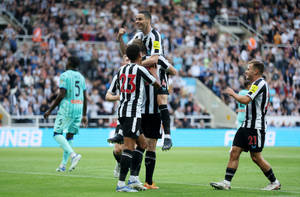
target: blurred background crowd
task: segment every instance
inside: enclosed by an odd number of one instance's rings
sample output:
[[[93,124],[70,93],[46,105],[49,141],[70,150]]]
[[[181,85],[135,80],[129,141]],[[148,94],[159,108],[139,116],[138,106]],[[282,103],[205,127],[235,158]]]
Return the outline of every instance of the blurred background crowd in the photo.
[[[150,0],[146,1],[138,0],[111,1],[107,0],[73,1],[27,0],[4,0],[0,5],[2,9],[10,11],[15,17],[27,30],[30,35],[35,33],[36,28],[40,29],[43,40],[31,43],[23,42],[17,42],[17,36],[26,33],[21,29],[15,28],[9,25],[1,30],[0,51],[0,102],[11,115],[39,115],[44,113],[57,94],[60,74],[63,73],[68,55],[77,55],[81,61],[80,71],[86,76],[88,97],[88,115],[91,120],[98,115],[106,115],[115,114],[116,104],[103,100],[113,77],[121,63],[118,44],[116,40],[116,33],[120,27],[125,27],[127,31],[123,38],[126,42],[137,32],[134,23],[135,15],[146,7],[152,12],[152,25],[160,32],[164,42],[165,55],[173,64],[178,71],[178,75],[171,78],[170,82],[172,89],[169,98],[169,108],[172,115],[179,118],[189,115],[208,115],[206,111],[184,87],[183,77],[191,77],[199,79],[219,97],[235,111],[237,106],[234,100],[222,94],[222,90],[229,86],[238,91],[242,88],[247,60],[255,58],[265,63],[265,75],[270,87],[270,102],[269,115],[288,115],[299,116],[300,110],[300,1],[282,0],[229,0],[225,1],[217,0]],[[263,40],[257,40],[255,48],[249,48],[246,42],[236,43],[232,42],[229,35],[219,33],[214,24],[214,19],[218,14],[224,17],[237,16],[263,36]],[[192,127],[189,121],[183,119],[175,121],[176,127]],[[108,126],[101,120],[95,120],[96,126]],[[203,120],[198,127],[204,127]],[[268,47],[262,47],[266,44],[273,44]]]

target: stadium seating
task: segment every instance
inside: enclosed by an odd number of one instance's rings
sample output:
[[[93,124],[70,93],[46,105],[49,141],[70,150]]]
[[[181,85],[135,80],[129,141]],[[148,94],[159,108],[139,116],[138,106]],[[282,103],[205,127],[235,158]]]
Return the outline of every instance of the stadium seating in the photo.
[[[133,19],[137,11],[147,6],[151,9],[153,26],[160,31],[164,40],[164,47],[167,58],[171,59],[179,74],[171,79],[173,90],[169,97],[169,106],[173,115],[179,117],[190,115],[203,115],[208,114],[192,95],[184,89],[181,77],[190,77],[197,78],[208,87],[228,105],[235,111],[237,106],[233,99],[223,95],[222,91],[227,85],[238,91],[243,83],[243,75],[247,61],[253,58],[261,60],[266,64],[265,76],[270,85],[271,103],[268,114],[274,116],[300,116],[300,13],[290,0],[271,5],[270,1],[225,1],[224,5],[216,1],[166,1],[162,0],[150,1],[127,1],[122,5],[117,1],[88,1],[84,3],[80,1],[36,1],[39,3],[29,3],[32,1],[17,1],[13,0],[1,2],[1,7],[9,12],[26,28],[32,39],[26,42],[19,40],[25,32],[17,26],[8,25],[1,30],[0,51],[0,102],[11,115],[40,115],[47,109],[47,105],[54,99],[58,88],[59,76],[64,70],[67,55],[74,54],[79,56],[81,61],[81,70],[86,77],[89,97],[88,114],[91,119],[100,115],[109,115],[114,114],[117,105],[105,101],[104,97],[113,75],[120,65],[121,60],[118,49],[118,44],[115,40],[116,32],[122,26],[126,27],[127,32],[124,36],[124,40],[129,40],[135,31]],[[264,38],[257,39],[255,45],[248,46],[246,37],[241,43],[234,43],[230,34],[222,34],[212,20],[219,15],[225,18],[231,16],[238,16]],[[173,124],[178,127],[204,127],[203,124],[191,125],[188,120],[176,119]],[[91,122],[97,126],[109,126],[99,120],[95,120]]]

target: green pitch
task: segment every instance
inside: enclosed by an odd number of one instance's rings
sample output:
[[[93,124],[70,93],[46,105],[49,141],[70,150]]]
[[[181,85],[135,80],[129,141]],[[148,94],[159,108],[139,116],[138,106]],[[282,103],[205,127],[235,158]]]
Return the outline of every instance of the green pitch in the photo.
[[[75,148],[76,152],[82,154],[82,159],[75,170],[71,173],[59,173],[54,171],[61,161],[62,151],[58,148],[10,148],[8,149],[0,149],[0,197],[73,197],[78,196],[82,197],[125,196],[168,196],[172,197],[181,196],[205,196],[238,197],[251,196],[255,197],[262,196],[300,196],[300,148],[265,148],[263,155],[270,162],[277,177],[280,181],[282,185],[282,191],[260,191],[260,189],[266,186],[268,182],[257,166],[252,163],[248,153],[243,153],[241,157],[239,168],[232,182],[232,189],[229,191],[223,191],[215,190],[209,186],[209,182],[223,180],[225,168],[229,154],[228,152],[229,148],[174,148],[168,152],[163,152],[157,149],[157,164],[154,179],[160,189],[135,193],[116,193],[115,190],[117,179],[113,178],[113,171],[115,164],[112,154],[112,148]],[[144,163],[140,175],[140,180],[144,181]]]

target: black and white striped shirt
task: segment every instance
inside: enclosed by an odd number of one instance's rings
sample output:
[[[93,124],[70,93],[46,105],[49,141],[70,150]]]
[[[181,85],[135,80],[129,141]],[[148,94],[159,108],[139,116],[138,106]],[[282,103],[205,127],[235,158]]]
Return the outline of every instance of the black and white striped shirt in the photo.
[[[137,64],[132,63],[125,65],[120,68],[117,74],[113,79],[109,91],[115,94],[118,89],[120,93],[120,105],[118,109],[118,117],[136,117],[140,118],[141,116],[142,105],[144,97],[144,93],[145,83],[153,84],[156,80],[150,73],[147,69]]]
[[[267,126],[267,124],[265,118],[267,111],[267,110],[269,103],[269,90],[268,85],[264,79],[262,78],[261,78],[252,83],[252,84],[247,94],[251,99],[252,101],[247,104],[246,109],[246,115],[245,120],[243,123],[242,127],[255,129],[266,130]]]
[[[144,100],[142,108],[142,114],[155,114],[159,113],[158,105],[157,100],[157,89],[155,88],[151,85],[146,85],[144,91]],[[167,70],[171,64],[169,63],[167,59],[162,56],[159,56],[157,67],[157,76],[159,77],[161,82],[165,81],[166,85],[166,89],[168,86],[168,81]],[[151,56],[147,56],[144,58],[148,58]]]
[[[141,39],[143,42],[147,50],[147,55],[151,56],[152,55],[164,55],[163,42],[163,41],[159,32],[156,30],[152,28],[151,28],[150,32],[146,35],[142,32],[141,31],[136,33],[133,37],[128,43],[129,44],[130,44],[136,39]]]

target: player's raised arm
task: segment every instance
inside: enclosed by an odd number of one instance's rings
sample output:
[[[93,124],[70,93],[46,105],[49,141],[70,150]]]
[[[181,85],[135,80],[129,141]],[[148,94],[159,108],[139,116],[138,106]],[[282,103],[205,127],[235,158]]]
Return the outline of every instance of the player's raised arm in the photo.
[[[126,48],[127,48],[123,40],[122,36],[126,33],[126,29],[124,28],[120,28],[118,33],[117,36],[117,40],[120,44],[120,48],[121,54],[122,56],[126,54]]]

